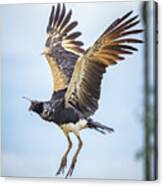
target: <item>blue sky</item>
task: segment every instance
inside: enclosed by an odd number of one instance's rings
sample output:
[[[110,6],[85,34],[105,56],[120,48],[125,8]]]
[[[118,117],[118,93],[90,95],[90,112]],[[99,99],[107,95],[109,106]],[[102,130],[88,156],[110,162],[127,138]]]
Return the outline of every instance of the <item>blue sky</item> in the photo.
[[[29,103],[21,97],[26,96],[32,99],[47,100],[50,98],[52,91],[52,79],[49,67],[44,57],[39,54],[43,51],[46,38],[46,27],[51,8],[51,4],[27,4],[25,5],[0,5],[0,19],[2,23],[1,37],[2,69],[2,171],[2,176],[54,177],[59,165],[61,157],[67,145],[67,142],[62,132],[56,125],[50,124],[42,120],[37,115],[28,112]],[[109,68],[102,83],[102,92],[98,110],[93,118],[98,121],[114,128],[116,132],[104,136],[92,130],[85,130],[81,132],[84,145],[77,162],[72,178],[93,178],[116,179],[143,179],[143,162],[135,160],[135,153],[142,148],[143,143],[143,134],[142,127],[139,115],[142,115],[143,95],[143,45],[138,45],[139,51],[135,53],[131,56],[127,56],[125,61]],[[110,24],[118,17],[123,15],[130,10],[134,10],[134,14],[140,14],[141,2],[133,2],[85,3],[66,3],[67,9],[73,8],[73,20],[79,20],[78,30],[82,32],[81,40],[85,43],[85,48],[89,47],[107,27]],[[77,146],[77,141],[75,137],[71,135],[74,145],[73,149],[69,155],[68,160],[68,167],[70,164],[72,156]],[[144,27],[140,23],[139,28]],[[137,37],[142,39],[142,35]]]

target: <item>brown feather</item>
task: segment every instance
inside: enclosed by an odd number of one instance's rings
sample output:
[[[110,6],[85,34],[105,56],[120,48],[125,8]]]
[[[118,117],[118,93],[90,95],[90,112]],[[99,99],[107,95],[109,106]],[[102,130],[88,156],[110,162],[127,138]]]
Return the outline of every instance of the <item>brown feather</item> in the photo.
[[[58,91],[66,88],[66,83],[65,76],[61,70],[59,68],[56,62],[54,62],[54,59],[50,57],[51,56],[45,54],[47,60],[50,67],[53,79],[53,89],[56,91]]]
[[[144,30],[138,29],[130,29],[139,23],[138,16],[135,16],[131,18],[128,17],[133,13],[130,11],[121,18],[119,18],[114,22],[106,30],[95,43],[94,45],[87,50],[81,58],[79,58],[75,66],[73,74],[65,96],[65,103],[66,107],[74,107],[82,113],[86,117],[90,117],[95,112],[98,107],[98,100],[100,97],[100,91],[102,78],[104,73],[105,73],[106,69],[109,65],[116,64],[120,60],[126,59],[121,55],[127,54],[131,54],[135,51],[137,51],[137,47],[125,44],[126,43],[142,43],[142,41],[138,39],[125,37],[123,36],[128,36],[132,34],[137,34],[142,32]],[[70,42],[71,44],[75,42]],[[120,39],[118,38],[123,37]]]

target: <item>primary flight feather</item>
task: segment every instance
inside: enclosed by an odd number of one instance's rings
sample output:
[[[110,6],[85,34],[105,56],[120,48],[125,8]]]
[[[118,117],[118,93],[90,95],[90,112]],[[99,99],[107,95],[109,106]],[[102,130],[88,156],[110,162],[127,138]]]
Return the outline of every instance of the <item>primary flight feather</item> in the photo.
[[[72,143],[69,134],[71,132],[75,134],[79,142],[78,148],[73,157],[72,162],[65,178],[72,175],[77,159],[77,157],[81,149],[83,143],[80,137],[80,130],[87,128],[94,129],[104,134],[105,134],[105,131],[112,133],[113,129],[107,126],[93,120],[91,117],[98,108],[98,101],[100,97],[101,87],[101,83],[103,75],[108,67],[117,63],[125,59],[125,55],[131,55],[133,52],[138,50],[134,45],[143,41],[134,37],[144,31],[141,29],[135,29],[135,27],[140,21],[137,16],[132,16],[133,12],[131,11],[120,18],[116,19],[97,40],[93,45],[86,50],[82,49],[83,42],[78,39],[81,34],[81,31],[74,31],[79,22],[71,20],[72,10],[67,11],[65,5],[66,4],[58,4],[52,7],[47,28],[47,41],[46,39],[44,54],[51,69],[53,80],[53,93],[51,99],[48,101],[32,101],[29,110],[33,111],[40,115],[42,119],[57,124],[64,133],[68,141],[68,147],[62,158],[57,174],[63,173],[67,164],[67,155],[72,147]]]
[[[82,55],[84,51],[81,47],[83,43],[77,39],[81,34],[82,33],[77,31],[75,32],[70,32],[77,26],[78,22],[76,21],[71,21],[71,19],[72,11],[66,12],[66,9],[64,4],[61,6],[59,3],[55,11],[55,6],[52,6],[51,15],[50,13],[49,23],[47,27],[47,34],[48,36],[45,47],[45,51],[44,53],[51,68],[52,73],[53,77],[53,81],[54,90],[56,91],[61,90],[67,87],[71,78],[74,67],[75,64],[78,58],[78,57]]]

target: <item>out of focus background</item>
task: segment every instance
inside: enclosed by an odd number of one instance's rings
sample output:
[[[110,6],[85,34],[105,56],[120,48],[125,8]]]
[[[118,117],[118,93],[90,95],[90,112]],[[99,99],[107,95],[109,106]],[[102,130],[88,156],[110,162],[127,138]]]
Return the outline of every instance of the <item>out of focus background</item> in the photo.
[[[75,3],[66,3],[66,7],[73,10],[73,20],[79,20],[78,30],[82,32],[81,40],[84,41],[86,48],[93,44],[103,31],[118,17],[123,15],[130,10],[134,10],[134,15],[139,15],[141,22],[136,28],[145,28],[144,34],[140,34],[137,38],[144,40],[144,44],[137,46],[140,50],[133,55],[127,56],[125,61],[115,66],[109,68],[103,80],[101,98],[99,104],[99,109],[94,116],[94,119],[114,128],[115,132],[112,134],[104,136],[92,130],[84,130],[81,134],[84,144],[84,146],[79,156],[72,178],[86,178],[119,179],[150,180],[155,179],[157,172],[157,163],[156,159],[157,153],[156,121],[157,119],[154,113],[157,112],[155,94],[156,96],[155,71],[154,59],[156,58],[154,48],[155,33],[154,26],[156,21],[153,17],[155,14],[155,5],[151,2],[145,2],[135,1],[131,2]],[[52,4],[30,4],[26,5],[0,5],[0,21],[2,26],[0,40],[1,45],[2,77],[2,125],[1,129],[2,135],[2,176],[44,177],[54,177],[59,165],[61,157],[67,145],[67,141],[59,128],[42,120],[36,115],[28,112],[29,103],[21,97],[26,96],[32,99],[47,100],[51,97],[52,89],[52,81],[49,67],[44,57],[40,55],[43,51],[46,38],[46,28]],[[77,147],[77,142],[75,137],[71,135],[74,144],[74,148],[69,155],[68,162],[68,167],[73,154]]]

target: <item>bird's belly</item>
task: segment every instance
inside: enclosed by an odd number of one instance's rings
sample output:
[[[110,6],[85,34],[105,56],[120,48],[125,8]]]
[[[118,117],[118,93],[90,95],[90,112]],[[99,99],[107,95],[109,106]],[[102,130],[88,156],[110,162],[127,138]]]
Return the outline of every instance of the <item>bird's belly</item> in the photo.
[[[83,129],[88,127],[87,124],[87,120],[83,119],[80,119],[78,122],[74,123],[67,123],[63,124],[60,126],[61,128],[64,132],[64,133],[68,134],[67,133],[71,132],[75,134],[75,135],[79,135],[79,131]]]

